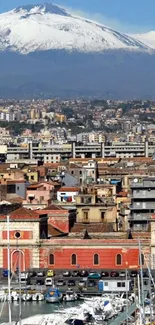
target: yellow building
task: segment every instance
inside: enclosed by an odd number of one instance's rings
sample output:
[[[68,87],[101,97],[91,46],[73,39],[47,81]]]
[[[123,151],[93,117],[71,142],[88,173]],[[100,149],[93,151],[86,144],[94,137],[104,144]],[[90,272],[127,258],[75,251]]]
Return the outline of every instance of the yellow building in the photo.
[[[34,183],[39,182],[39,175],[38,171],[34,169],[29,166],[24,166],[24,168],[22,169],[26,176],[26,178],[30,183]]]
[[[55,114],[55,118],[58,122],[62,123],[66,120],[66,116],[61,114]]]
[[[114,230],[116,230],[117,224],[116,226],[117,216],[117,207],[113,199],[111,198],[105,198],[101,199],[97,194],[96,190],[92,189],[92,191],[87,188],[82,190],[82,192],[78,195],[76,197],[77,218],[77,222],[82,223],[99,223],[103,222],[112,223],[114,224]]]

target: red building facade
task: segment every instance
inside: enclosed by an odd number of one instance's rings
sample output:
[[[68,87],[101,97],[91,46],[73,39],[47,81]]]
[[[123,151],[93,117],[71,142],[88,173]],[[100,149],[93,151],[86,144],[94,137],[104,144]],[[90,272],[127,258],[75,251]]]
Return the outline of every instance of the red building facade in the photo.
[[[130,269],[135,269],[139,268],[139,255],[138,240],[104,240],[100,239],[96,240],[89,240],[73,239],[75,240],[67,239],[51,239],[50,243],[44,242],[43,246],[40,250],[40,268],[67,269],[73,269],[77,268],[88,269]],[[149,252],[149,244],[148,240],[144,240],[141,242],[143,255],[146,259]],[[144,261],[144,267],[145,265],[145,258]]]
[[[10,240],[10,259],[12,272],[13,270],[14,272],[19,264],[19,251],[20,253],[22,271],[32,269],[75,269],[79,268],[84,269],[96,269],[100,270],[109,269],[115,270],[120,269],[135,269],[139,268],[139,254],[138,239],[118,239],[119,233],[116,239],[114,239],[114,235],[109,236],[109,239],[95,238],[91,234],[91,239],[81,239],[82,235],[71,234],[67,235],[69,231],[69,217],[67,212],[59,209],[52,214],[51,209],[50,211],[42,210],[40,217],[39,215],[39,211],[31,211],[24,208],[20,208],[10,214],[10,230],[9,234]],[[4,269],[8,267],[7,262],[7,225],[6,216],[0,216],[0,268]],[[150,234],[144,234],[141,238],[141,243],[143,258],[143,262],[144,266],[150,251]],[[41,237],[41,220],[47,220],[47,240]]]

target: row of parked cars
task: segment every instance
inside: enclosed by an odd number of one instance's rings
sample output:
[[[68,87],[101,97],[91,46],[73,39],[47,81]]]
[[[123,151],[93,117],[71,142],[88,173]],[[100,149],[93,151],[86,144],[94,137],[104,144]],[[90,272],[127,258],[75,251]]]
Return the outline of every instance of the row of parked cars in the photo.
[[[138,273],[138,271],[137,270],[133,271],[135,270],[130,271],[130,273],[125,271],[100,271],[102,272],[83,270],[77,270],[69,271],[71,270],[67,270],[60,273],[59,271],[59,275],[61,275],[64,277],[88,277],[88,279],[96,279],[112,277],[125,277],[126,275],[132,277],[136,277]],[[31,278],[35,277],[39,278],[46,277],[53,277],[56,275],[54,270],[48,270],[47,272],[43,271],[35,272],[35,271],[24,273],[22,271],[21,276],[22,277]],[[3,270],[3,276],[6,277],[8,276],[8,272],[7,270]],[[143,276],[145,277],[147,276],[144,271]],[[20,273],[19,272],[17,269],[16,274]]]
[[[129,275],[128,271],[119,271],[121,272],[115,271],[110,271],[112,272],[104,271],[98,272],[83,270],[82,271],[78,270],[73,270],[75,271],[64,271],[63,274],[64,277],[71,277],[69,276],[76,277],[88,277],[90,279],[96,279],[112,277],[125,277],[127,276],[136,277],[138,273],[138,271],[131,271]]]

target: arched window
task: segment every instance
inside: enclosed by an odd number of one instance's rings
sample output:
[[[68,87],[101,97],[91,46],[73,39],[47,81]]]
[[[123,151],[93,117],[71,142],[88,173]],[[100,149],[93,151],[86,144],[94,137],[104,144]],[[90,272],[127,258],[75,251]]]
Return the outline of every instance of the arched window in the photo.
[[[144,255],[145,254],[141,253],[141,259],[139,254],[139,265],[142,263],[143,266],[145,263],[144,259]]]
[[[122,265],[122,255],[121,254],[117,254],[116,259],[116,265]]]
[[[54,256],[55,255],[51,254],[49,256],[49,263],[50,265],[54,265]]]
[[[94,254],[94,265],[98,265],[99,263],[99,255],[98,254]]]
[[[71,263],[72,265],[76,265],[77,263],[77,258],[76,254],[72,254],[71,259]]]

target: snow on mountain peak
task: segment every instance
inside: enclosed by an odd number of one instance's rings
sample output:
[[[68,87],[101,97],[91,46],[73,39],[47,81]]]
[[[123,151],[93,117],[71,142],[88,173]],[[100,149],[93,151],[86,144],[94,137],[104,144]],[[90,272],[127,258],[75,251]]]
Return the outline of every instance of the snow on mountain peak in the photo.
[[[50,3],[46,3],[42,5],[38,5],[40,4],[33,6],[35,5],[26,5],[21,7],[17,7],[14,11],[15,13],[19,13],[24,11],[28,14],[43,13],[47,13],[59,15],[66,16],[70,16],[70,14],[66,12],[66,10],[60,7]]]
[[[155,31],[150,31],[150,32],[142,34],[138,34],[132,35],[131,36],[138,40],[142,42],[152,49],[155,49]]]
[[[1,14],[0,15],[0,50],[4,50],[17,51],[24,54],[35,51],[56,50],[61,50],[87,52],[102,52],[106,50],[113,50],[118,49],[145,51],[149,50],[149,46],[145,45],[143,42],[138,40],[133,37],[123,34],[100,24],[88,20],[83,18],[71,15],[64,9],[56,5],[50,4],[44,4],[42,5],[29,5],[17,8],[11,11]]]

